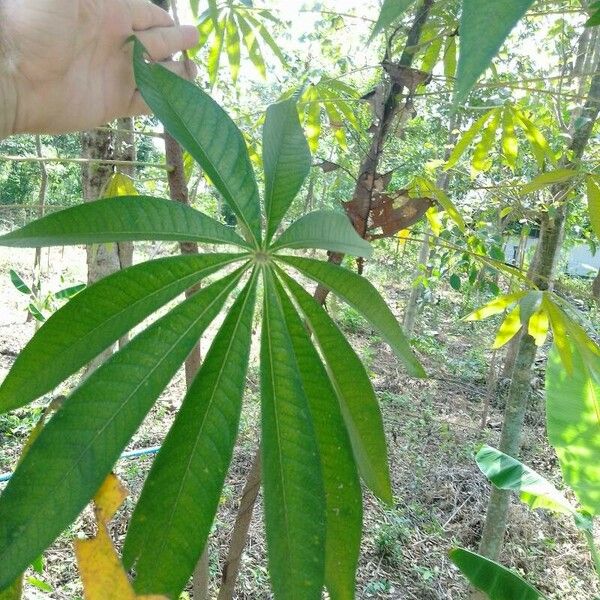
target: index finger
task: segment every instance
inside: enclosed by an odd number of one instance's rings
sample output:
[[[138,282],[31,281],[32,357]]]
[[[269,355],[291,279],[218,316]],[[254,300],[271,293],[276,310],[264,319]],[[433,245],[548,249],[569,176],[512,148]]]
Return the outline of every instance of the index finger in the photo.
[[[132,29],[135,31],[143,31],[155,27],[166,27],[171,26],[175,23],[168,12],[157,6],[148,0],[130,0],[131,13],[132,19]]]

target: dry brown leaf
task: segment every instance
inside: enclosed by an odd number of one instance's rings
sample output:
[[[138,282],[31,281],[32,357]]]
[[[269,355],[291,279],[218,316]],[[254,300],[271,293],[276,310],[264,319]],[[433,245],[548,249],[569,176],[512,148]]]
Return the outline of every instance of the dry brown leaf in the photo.
[[[396,85],[405,87],[409,90],[409,94],[413,94],[417,87],[422,84],[426,85],[430,82],[432,77],[430,73],[388,61],[383,61],[382,66]]]

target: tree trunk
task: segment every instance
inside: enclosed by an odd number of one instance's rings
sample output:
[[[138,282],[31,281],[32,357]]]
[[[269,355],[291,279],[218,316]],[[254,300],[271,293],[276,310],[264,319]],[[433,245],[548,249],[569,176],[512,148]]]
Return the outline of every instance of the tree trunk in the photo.
[[[499,450],[518,459],[520,451],[522,430],[530,393],[531,370],[538,352],[533,338],[523,331],[518,337],[518,346],[504,419]],[[570,188],[569,182],[562,182],[551,187],[551,195],[558,206],[553,219],[546,213],[543,220],[536,254],[528,276],[541,291],[551,288],[555,265],[563,236],[565,222],[568,208],[565,200]],[[498,558],[502,546],[507,520],[510,492],[492,488],[480,546],[480,553],[494,560]],[[561,165],[568,168],[576,168],[584,152],[600,110],[600,72],[597,68],[593,77],[587,99],[581,112],[582,117],[575,122],[569,148],[572,158]]]
[[[379,84],[386,86],[383,101],[383,113],[374,129],[370,146],[361,163],[357,182],[353,193],[352,200],[358,207],[358,212],[364,225],[361,230],[353,221],[355,229],[360,236],[365,238],[367,233],[368,221],[375,189],[375,182],[378,168],[385,141],[398,108],[398,98],[404,87],[395,82],[388,85],[385,79]],[[423,27],[429,16],[434,0],[423,0],[422,5],[416,14],[415,19],[408,34],[404,50],[398,63],[405,67],[410,67],[413,61],[414,53],[419,41]],[[319,283],[313,296],[319,303],[324,304],[329,293],[329,289]],[[329,262],[336,264],[341,264],[345,254],[329,252]],[[359,270],[362,270],[362,263],[359,263]]]
[[[44,216],[45,210],[45,205],[48,182],[48,174],[46,166],[44,162],[40,160],[39,167],[41,179],[38,197],[37,216],[38,219]],[[41,290],[41,283],[42,269],[41,265],[42,253],[42,247],[35,248],[32,290],[35,296],[39,297]],[[41,136],[35,135],[36,153],[39,158],[43,158]],[[36,319],[36,330],[39,326],[39,323]],[[31,313],[28,311],[28,321]]]
[[[86,249],[88,273],[87,282],[89,286],[102,278],[120,269],[120,264],[117,243],[107,243],[106,244],[88,245]],[[92,202],[102,197],[104,189],[113,171],[113,166],[100,162],[95,162],[82,165],[82,181],[83,197],[86,202]],[[83,158],[114,160],[114,141],[112,133],[106,130],[92,130],[81,133],[81,153]],[[108,357],[112,354],[114,346],[111,346],[91,362],[86,369],[86,373],[90,373]]]
[[[136,161],[137,155],[135,143],[134,128],[134,123],[132,117],[118,119],[117,124],[118,129],[115,135],[115,153],[118,160],[133,162]],[[119,242],[117,246],[120,268],[123,269],[132,265],[134,248],[133,242]],[[135,165],[120,166],[119,171],[133,180],[135,176]],[[129,339],[129,334],[126,334],[119,339],[119,348],[123,348]]]

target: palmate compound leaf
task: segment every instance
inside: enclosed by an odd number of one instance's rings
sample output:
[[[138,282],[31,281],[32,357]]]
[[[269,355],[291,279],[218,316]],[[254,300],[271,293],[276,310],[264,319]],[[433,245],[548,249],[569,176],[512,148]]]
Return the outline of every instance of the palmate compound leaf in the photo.
[[[594,516],[600,513],[600,358],[570,333],[563,340],[563,344],[568,345],[571,368],[570,373],[564,365],[564,349],[560,350],[554,345],[549,355],[546,373],[546,405],[548,440],[556,450],[565,482],[571,487],[584,510]]]
[[[112,274],[89,286],[51,316],[20,353],[8,374],[0,386],[0,412],[4,412],[24,405],[52,389],[90,361],[135,326],[159,308],[205,277],[234,262],[242,259],[246,255],[222,254],[169,257],[146,262]]]
[[[11,247],[31,247],[91,244],[124,241],[152,240],[205,242],[219,244],[230,244],[246,248],[250,247],[231,228],[190,207],[164,199],[145,196],[121,196],[101,199],[91,203],[78,205],[46,216],[10,233],[0,236],[0,245]]]
[[[345,426],[337,396],[326,370],[297,312],[280,283],[275,281],[300,374],[303,388],[308,401],[319,450],[325,495],[326,512],[325,567],[325,581],[331,600],[352,600],[355,596],[355,574],[360,546],[362,523],[362,502],[361,489],[350,440]]]
[[[386,444],[381,414],[372,386],[364,367],[349,343],[332,320],[308,292],[282,271],[281,276],[301,310],[323,356],[330,380],[336,392],[359,471],[367,486],[386,503],[393,502],[387,458]]]
[[[265,174],[265,209],[267,220],[267,231],[266,240],[269,242],[308,174],[311,164],[311,154],[299,120],[297,106],[297,94],[288,99],[269,106],[263,129],[263,162]]]
[[[145,50],[142,44],[134,37],[134,72],[137,86],[145,101],[171,134],[195,159],[205,171],[232,210],[255,245],[260,245],[261,238],[260,223],[260,203],[257,184],[243,136],[226,112],[209,96],[192,83],[188,82],[157,63],[147,63],[144,58]]]
[[[264,285],[263,317],[260,354],[262,455],[263,485],[269,568],[274,595],[279,600],[317,600],[321,599],[324,580],[325,546],[325,495],[318,447],[308,402],[302,382],[289,333],[286,326],[281,300],[274,285],[272,269],[262,269]]]
[[[449,554],[450,558],[474,587],[485,593],[490,600],[544,600],[544,596],[536,589],[519,576],[503,566],[480,555],[461,548],[453,548]]]
[[[230,292],[234,289],[247,266],[244,266],[193,295],[135,337],[120,351],[112,356],[78,386],[39,435],[16,470],[0,499],[0,588],[9,584],[73,521],[97,490],[142,420],[185,359],[202,333],[219,312]]]
[[[124,561],[128,569],[135,565],[136,577],[134,585],[138,593],[159,593],[177,599],[193,571],[206,542],[218,505],[237,435],[250,348],[257,276],[255,272],[226,316],[190,389],[153,465],[131,520],[124,547]]]
[[[404,364],[410,374],[416,377],[426,377],[425,371],[411,349],[408,341],[396,319],[379,293],[369,281],[347,269],[328,263],[308,258],[278,255],[276,259],[296,269],[308,277],[329,288],[337,295],[365,317],[374,328],[378,330],[384,339]]]
[[[319,210],[307,214],[294,221],[271,245],[271,250],[278,250],[284,248],[316,248],[345,253],[355,256],[371,257],[372,253],[372,247],[367,241],[360,237],[352,225],[347,215],[343,213],[323,210]]]

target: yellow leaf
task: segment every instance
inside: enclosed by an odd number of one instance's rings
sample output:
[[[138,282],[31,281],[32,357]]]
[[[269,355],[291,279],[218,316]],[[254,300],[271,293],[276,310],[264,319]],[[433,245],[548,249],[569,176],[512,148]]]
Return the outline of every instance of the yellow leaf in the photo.
[[[528,332],[534,339],[537,346],[542,346],[546,339],[549,327],[549,320],[548,316],[544,310],[540,308],[540,309],[533,313],[530,318],[528,324]]]
[[[550,299],[548,295],[545,294],[542,305],[548,315],[552,329],[554,344],[559,354],[561,360],[568,374],[573,373],[573,358],[568,335],[567,318],[561,309]]]
[[[431,208],[426,211],[426,216],[430,226],[433,233],[436,237],[440,235],[443,226],[440,218],[439,213],[436,208]]]
[[[75,550],[79,569],[84,588],[84,595],[86,600],[104,600],[108,598],[115,600],[135,600],[136,596],[104,525],[99,525],[97,536],[92,539],[75,541]]]
[[[115,474],[111,473],[106,478],[94,498],[96,509],[96,518],[100,524],[105,524],[110,521],[120,506],[121,506],[128,494],[127,490],[119,480]]]
[[[135,196],[139,194],[131,178],[124,174],[120,173],[114,173],[109,180],[106,185],[104,192],[104,197],[131,196]]]
[[[473,321],[482,320],[502,312],[507,308],[525,296],[528,292],[524,291],[512,294],[504,295],[497,298],[463,318],[464,321]]]
[[[491,349],[497,349],[503,346],[507,343],[518,333],[522,326],[520,318],[520,306],[516,306],[513,310],[510,311],[500,326]]]

